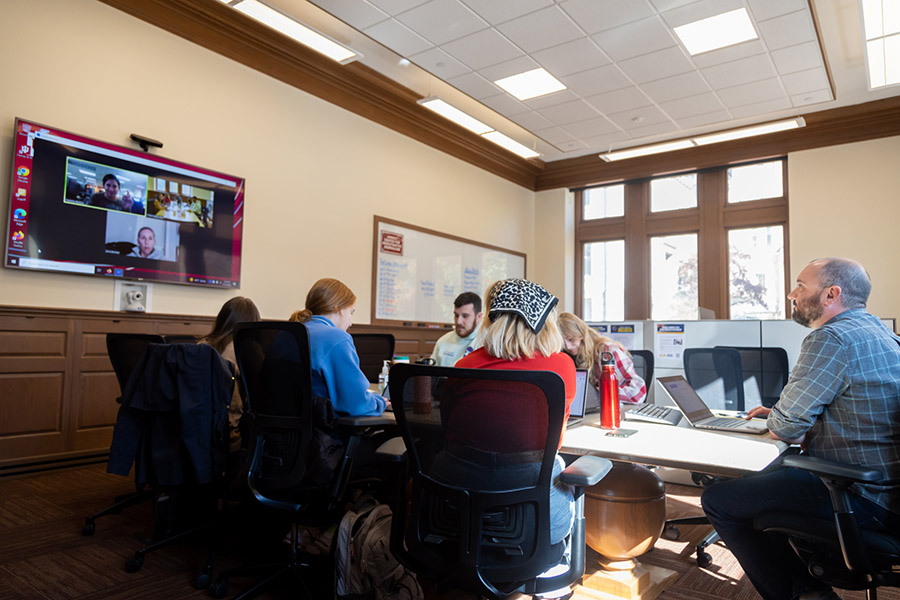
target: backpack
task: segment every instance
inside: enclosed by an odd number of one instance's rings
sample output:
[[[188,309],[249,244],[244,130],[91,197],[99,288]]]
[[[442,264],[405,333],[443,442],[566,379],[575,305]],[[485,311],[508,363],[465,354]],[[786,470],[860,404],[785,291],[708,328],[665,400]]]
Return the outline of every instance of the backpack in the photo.
[[[370,496],[363,496],[343,517],[338,528],[335,550],[335,592],[337,600],[423,600],[424,594],[414,574],[396,560],[390,550],[390,537],[392,513],[389,506],[377,502]]]

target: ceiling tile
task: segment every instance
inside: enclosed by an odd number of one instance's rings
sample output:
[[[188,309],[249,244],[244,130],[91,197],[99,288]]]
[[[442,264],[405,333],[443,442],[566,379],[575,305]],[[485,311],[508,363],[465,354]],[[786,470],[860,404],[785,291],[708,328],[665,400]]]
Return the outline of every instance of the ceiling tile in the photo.
[[[388,14],[395,16],[410,9],[420,5],[424,4],[429,0],[369,0],[367,1],[376,6],[383,11]],[[332,0],[332,2],[339,3],[343,3],[347,0]]]
[[[546,107],[573,101],[580,98],[570,90],[563,90],[548,94],[524,101],[524,102],[530,109],[538,110]]]
[[[525,51],[530,53],[554,46],[582,37],[583,33],[573,21],[559,7],[553,6],[498,25],[497,29]]]
[[[470,72],[448,80],[448,83],[468,95],[476,99],[480,99],[490,97],[503,92],[502,90],[476,73]]]
[[[671,10],[690,3],[696,0],[650,0],[651,4],[660,12]]]
[[[679,7],[664,11],[661,14],[666,23],[673,28],[744,7],[743,0],[702,0]]]
[[[592,107],[584,101],[579,99],[574,101],[543,108],[537,111],[540,114],[548,119],[556,125],[566,125],[564,124],[600,117],[599,113]]]
[[[540,67],[536,61],[527,56],[523,56],[478,70],[479,73],[486,79],[493,82],[506,77],[514,75]]]
[[[777,70],[781,74],[786,74],[822,66],[823,62],[818,43],[814,41],[813,41],[773,51],[771,54]]]
[[[634,21],[654,15],[656,11],[644,0],[565,0],[559,4],[580,26],[586,33],[592,34]]]
[[[316,5],[358,30],[362,30],[388,18],[390,16],[371,4],[363,0],[310,0]]]
[[[703,68],[737,60],[744,58],[761,54],[765,52],[765,45],[758,39],[703,53],[692,57],[694,64],[700,68]]]
[[[640,88],[655,102],[663,102],[679,98],[695,95],[709,91],[710,87],[699,73],[695,71],[642,84]]]
[[[488,27],[488,24],[468,8],[457,0],[432,0],[397,16],[399,21],[435,45],[439,45],[465,36]]]
[[[715,111],[687,117],[677,120],[678,126],[683,129],[688,129],[716,123],[723,123],[731,118],[730,112],[724,110]]]
[[[548,128],[554,125],[550,120],[538,113],[533,111],[529,111],[515,116],[513,119],[516,123],[528,130],[531,131]]]
[[[670,121],[663,122],[641,127],[631,129],[626,132],[633,140],[638,140],[652,136],[667,134],[677,131],[677,127],[674,122]]]
[[[834,99],[829,89],[821,90],[799,94],[791,97],[792,104],[796,107],[805,106],[830,101]]]
[[[616,144],[630,140],[632,138],[627,134],[621,130],[617,130],[612,132],[593,137],[583,139],[582,141],[593,148],[600,148],[604,152],[611,150],[615,147]]]
[[[669,117],[655,106],[647,106],[645,107],[631,109],[618,113],[606,115],[612,122],[622,129],[630,133],[634,128],[641,128],[660,123],[670,121]]]
[[[624,76],[615,65],[609,65],[564,77],[560,79],[567,87],[580,96],[591,96],[627,87],[632,85],[628,78]]]
[[[658,17],[654,16],[595,34],[591,37],[612,60],[617,61],[639,56],[654,51],[676,46],[677,43],[670,31]]]
[[[529,111],[531,109],[505,92],[501,94],[480,100],[482,103],[491,108],[500,114],[509,117]]]
[[[785,97],[784,91],[777,78],[760,81],[745,84],[718,91],[716,93],[728,109],[745,105]]]
[[[532,58],[536,60],[549,72],[558,78],[575,73],[610,64],[609,58],[588,38],[580,38],[567,43],[540,51],[532,54]]]
[[[689,72],[694,70],[692,63],[686,57],[680,47],[674,47],[654,52],[619,62],[619,66],[623,72],[635,82],[639,84],[665,78],[674,74]]]
[[[683,98],[663,103],[658,106],[673,119],[680,122],[684,118],[712,112],[724,110],[724,107],[718,97],[712,93],[707,93],[699,95]]]
[[[782,76],[782,80],[789,95],[794,95],[829,88],[826,74],[823,68],[819,67]]]
[[[776,73],[768,56],[763,54],[742,59],[702,69],[701,72],[714,89],[722,89],[774,77]]]
[[[750,9],[757,22],[763,21],[792,12],[800,10],[805,10],[808,6],[808,0],[780,0],[776,1],[768,0],[749,0]]]
[[[523,55],[522,51],[494,29],[485,29],[441,46],[445,51],[475,70],[510,60]]]
[[[496,25],[549,6],[553,5],[553,0],[463,0],[470,8],[491,24]]]
[[[815,40],[816,38],[810,14],[803,10],[758,23],[758,27],[763,39],[770,51],[796,45],[801,43]]]
[[[649,105],[653,103],[642,91],[641,89],[635,86],[628,87],[598,95],[587,97],[585,100],[602,113],[607,114],[621,112],[630,108],[635,108]]]
[[[395,20],[387,20],[365,29],[364,33],[402,56],[409,56],[423,51],[434,46],[426,40]]]
[[[729,109],[734,118],[741,118],[761,115],[791,108],[791,104],[789,100],[783,97]]]
[[[570,123],[563,126],[563,128],[577,138],[581,139],[620,131],[619,128],[605,117],[596,117],[589,119]]]
[[[557,145],[562,143],[575,141],[575,137],[558,127],[551,127],[551,128],[539,130],[533,133],[538,137],[554,145]]]
[[[556,148],[564,152],[573,152],[587,149],[589,146],[580,140],[575,140],[556,145]]]
[[[433,48],[424,52],[410,56],[409,59],[414,63],[442,79],[449,79],[471,71],[469,68],[439,48]]]

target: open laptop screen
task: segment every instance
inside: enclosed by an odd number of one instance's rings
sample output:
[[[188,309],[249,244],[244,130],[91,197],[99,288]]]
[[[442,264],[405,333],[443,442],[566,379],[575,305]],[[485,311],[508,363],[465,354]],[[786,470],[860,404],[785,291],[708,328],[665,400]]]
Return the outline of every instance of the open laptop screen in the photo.
[[[694,390],[682,376],[672,376],[670,377],[661,377],[657,379],[663,387],[690,422],[695,423],[704,419],[714,416],[703,401]]]
[[[570,407],[570,417],[583,417],[585,409],[585,395],[588,384],[588,372],[585,370],[576,370],[576,389],[575,396]]]

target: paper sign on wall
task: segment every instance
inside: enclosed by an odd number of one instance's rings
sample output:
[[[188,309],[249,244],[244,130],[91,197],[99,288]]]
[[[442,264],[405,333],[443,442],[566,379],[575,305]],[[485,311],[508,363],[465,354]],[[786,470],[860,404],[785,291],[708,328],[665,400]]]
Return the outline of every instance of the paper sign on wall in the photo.
[[[655,348],[655,353],[658,359],[669,359],[682,360],[685,344],[685,323],[656,323]]]

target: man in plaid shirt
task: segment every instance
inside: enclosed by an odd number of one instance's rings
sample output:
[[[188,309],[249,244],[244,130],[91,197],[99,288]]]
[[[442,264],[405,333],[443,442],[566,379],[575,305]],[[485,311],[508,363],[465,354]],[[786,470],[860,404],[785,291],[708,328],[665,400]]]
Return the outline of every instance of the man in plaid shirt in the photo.
[[[767,415],[767,425],[773,437],[802,446],[808,455],[880,469],[886,480],[900,478],[900,451],[895,440],[900,439],[900,338],[864,309],[871,289],[870,277],[859,263],[848,259],[826,258],[811,262],[798,274],[796,287],[787,297],[793,301],[793,320],[814,330],[803,341],[800,355],[779,400],[771,410],[759,406],[748,412],[750,417]],[[770,510],[795,510],[831,520],[832,504],[826,487],[817,476],[797,469],[780,467],[714,485],[701,496],[704,511],[759,593],[766,600],[840,599],[827,585],[811,577],[784,537],[758,532],[753,527],[754,516]],[[867,485],[853,488],[852,507],[862,528],[900,530],[900,487]]]

